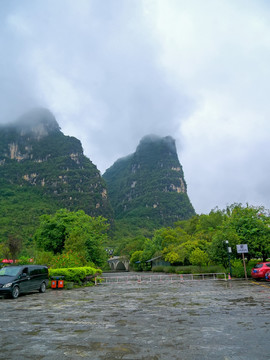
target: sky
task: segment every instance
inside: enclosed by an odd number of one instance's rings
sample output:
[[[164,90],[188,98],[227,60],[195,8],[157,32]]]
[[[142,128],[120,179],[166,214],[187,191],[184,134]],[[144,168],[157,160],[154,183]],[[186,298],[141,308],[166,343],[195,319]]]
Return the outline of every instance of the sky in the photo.
[[[0,123],[8,123],[33,107],[46,107],[54,114],[64,134],[80,139],[85,153],[102,173],[118,159],[134,152],[142,137],[149,134],[171,136],[175,139],[179,160],[183,167],[189,197],[197,213],[208,213],[216,207],[223,209],[234,203],[239,203],[270,208],[269,176],[270,172],[270,99],[270,2],[265,0],[89,0],[1,0],[0,8]]]

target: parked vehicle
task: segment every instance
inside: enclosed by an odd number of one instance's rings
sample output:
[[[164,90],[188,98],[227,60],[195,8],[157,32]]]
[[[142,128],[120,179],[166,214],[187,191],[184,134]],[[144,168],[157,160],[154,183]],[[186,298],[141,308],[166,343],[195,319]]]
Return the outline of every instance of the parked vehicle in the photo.
[[[265,274],[270,271],[270,262],[260,262],[255,265],[255,267],[251,270],[251,274],[252,278],[257,279],[263,279],[265,278]]]
[[[265,280],[268,281],[270,281],[270,271],[269,271],[267,272],[266,272],[265,276]]]
[[[37,290],[42,293],[44,293],[48,284],[48,269],[46,266],[38,265],[25,265],[21,266],[7,266],[0,269],[0,295],[6,295],[10,296],[15,299],[22,293],[28,293]]]

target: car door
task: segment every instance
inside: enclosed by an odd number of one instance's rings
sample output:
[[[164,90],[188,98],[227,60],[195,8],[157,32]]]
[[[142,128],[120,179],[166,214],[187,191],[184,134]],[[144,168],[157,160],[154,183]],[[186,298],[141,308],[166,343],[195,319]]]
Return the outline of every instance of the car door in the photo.
[[[38,266],[30,266],[29,269],[30,276],[30,280],[31,290],[35,290],[39,289],[41,281],[40,280],[40,270]]]
[[[19,276],[19,280],[20,292],[27,292],[31,291],[31,286],[29,270],[27,266],[25,267],[23,267],[20,275]]]

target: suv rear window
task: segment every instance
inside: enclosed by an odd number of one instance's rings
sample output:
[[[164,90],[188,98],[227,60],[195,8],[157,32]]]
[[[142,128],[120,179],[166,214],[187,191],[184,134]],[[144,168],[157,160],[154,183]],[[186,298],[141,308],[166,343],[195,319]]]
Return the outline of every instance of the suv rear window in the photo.
[[[32,266],[34,267],[30,267],[30,274],[33,275],[47,274],[48,272],[47,267],[43,266],[45,267],[39,266]]]
[[[37,275],[41,273],[40,269],[38,268],[30,268],[30,274],[33,275]]]
[[[263,264],[256,264],[254,268],[259,268],[263,267]]]

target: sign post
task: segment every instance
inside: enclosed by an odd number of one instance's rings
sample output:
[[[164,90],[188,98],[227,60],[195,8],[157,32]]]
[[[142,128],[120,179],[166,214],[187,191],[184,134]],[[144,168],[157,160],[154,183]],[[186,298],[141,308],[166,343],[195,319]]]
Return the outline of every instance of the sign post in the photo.
[[[241,245],[237,245],[237,253],[241,253],[242,254],[243,266],[244,266],[245,278],[247,281],[247,276],[246,267],[244,255],[246,253],[248,253],[248,245],[246,244],[239,244]]]

